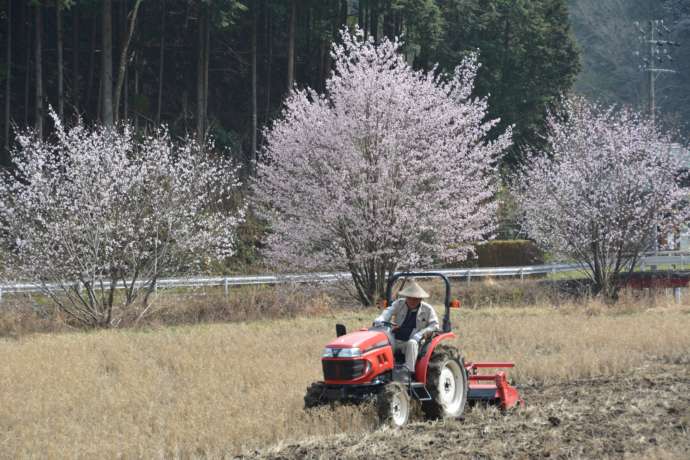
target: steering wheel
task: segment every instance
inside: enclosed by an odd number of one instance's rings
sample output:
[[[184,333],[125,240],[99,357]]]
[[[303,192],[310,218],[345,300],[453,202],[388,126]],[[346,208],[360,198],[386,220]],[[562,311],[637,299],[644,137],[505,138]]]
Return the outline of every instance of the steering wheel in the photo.
[[[387,329],[391,332],[397,325],[397,324],[390,321],[374,321],[372,325],[375,328],[383,328]]]

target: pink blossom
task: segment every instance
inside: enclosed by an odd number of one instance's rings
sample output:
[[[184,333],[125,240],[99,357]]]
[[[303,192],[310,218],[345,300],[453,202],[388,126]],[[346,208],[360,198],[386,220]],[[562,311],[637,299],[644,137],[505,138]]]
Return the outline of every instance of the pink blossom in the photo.
[[[212,145],[200,145],[189,138],[179,144],[173,142],[165,129],[139,140],[127,125],[119,131],[102,127],[89,129],[80,123],[67,130],[52,112],[56,128],[55,141],[44,141],[29,132],[18,133],[19,146],[13,151],[15,170],[5,173],[0,183],[0,237],[4,246],[10,250],[7,261],[14,276],[43,283],[61,283],[61,292],[46,292],[70,315],[80,322],[95,326],[114,326],[143,292],[146,301],[157,278],[164,274],[194,267],[207,255],[222,257],[232,254],[236,227],[243,214],[230,215],[217,203],[226,199],[239,184],[234,166],[210,153]],[[114,296],[115,286],[125,286],[124,295]]]
[[[524,227],[528,235],[556,255],[583,262],[596,288],[609,298],[615,298],[617,291],[614,280],[623,269],[632,269],[641,254],[652,247],[655,225],[663,232],[687,219],[687,191],[680,186],[682,164],[671,153],[669,136],[659,132],[651,122],[632,110],[602,106],[577,98],[565,102],[564,112],[549,116],[548,152],[535,152],[515,179],[513,190],[524,216]]]
[[[292,269],[349,269],[353,276],[359,299],[368,305],[382,292],[386,272],[402,267],[423,267],[437,260],[461,260],[467,257],[473,245],[490,237],[495,227],[496,159],[511,142],[509,130],[491,142],[486,136],[499,120],[486,120],[487,100],[471,97],[478,64],[475,56],[470,56],[450,75],[412,70],[400,52],[401,42],[384,39],[378,44],[358,30],[351,34],[344,30],[341,43],[333,46],[331,54],[335,64],[334,71],[327,81],[325,95],[310,89],[292,91],[286,102],[282,117],[266,131],[266,145],[254,187],[256,199],[272,229],[266,253],[275,264]]]

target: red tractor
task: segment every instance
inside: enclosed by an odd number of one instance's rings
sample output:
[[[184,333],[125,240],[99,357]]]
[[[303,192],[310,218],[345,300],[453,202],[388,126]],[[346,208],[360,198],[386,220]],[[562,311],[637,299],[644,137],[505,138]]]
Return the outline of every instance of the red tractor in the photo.
[[[452,343],[456,336],[452,331],[450,316],[451,308],[460,306],[458,301],[451,301],[450,282],[444,274],[427,272],[413,273],[395,273],[389,280],[386,293],[387,305],[392,305],[392,290],[396,280],[402,277],[441,277],[445,284],[445,310],[440,331],[434,333],[420,344],[414,375],[410,377],[404,368],[404,357],[401,351],[396,351],[393,331],[396,325],[392,323],[385,323],[347,333],[343,324],[336,324],[336,339],[327,344],[322,356],[324,379],[310,385],[304,398],[306,409],[337,402],[354,403],[374,400],[381,422],[397,427],[405,425],[409,419],[413,400],[419,401],[426,417],[430,419],[461,417],[467,401],[482,401],[498,404],[503,410],[524,404],[516,389],[508,383],[506,373],[501,370],[491,375],[480,375],[478,370],[488,368],[512,368],[514,363],[504,362],[487,362],[465,363],[460,352]]]

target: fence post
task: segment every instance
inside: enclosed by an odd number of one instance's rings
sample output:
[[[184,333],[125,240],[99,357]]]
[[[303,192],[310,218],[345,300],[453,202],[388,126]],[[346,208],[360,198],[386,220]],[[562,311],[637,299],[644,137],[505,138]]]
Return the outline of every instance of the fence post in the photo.
[[[676,305],[681,303],[681,288],[679,287],[674,287],[673,292],[674,290],[674,297]]]
[[[224,293],[226,300],[227,300],[229,293],[229,285],[228,278],[226,277],[224,277]]]
[[[521,282],[524,282],[524,267],[521,267],[519,272],[520,274],[520,278]]]
[[[471,273],[468,269],[467,274],[467,283],[468,287],[469,287],[471,280]]]
[[[2,289],[0,286],[0,304],[2,301],[2,297],[3,291],[2,293]]]

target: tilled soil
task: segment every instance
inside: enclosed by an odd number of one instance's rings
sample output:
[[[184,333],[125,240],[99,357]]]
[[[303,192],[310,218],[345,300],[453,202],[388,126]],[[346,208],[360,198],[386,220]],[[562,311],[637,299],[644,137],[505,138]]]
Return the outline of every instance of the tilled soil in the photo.
[[[283,459],[333,459],[392,458],[414,459],[461,458],[481,459],[500,458],[530,459],[535,458],[581,458],[588,459],[611,458],[642,459],[651,458],[690,459],[690,360],[676,363],[653,363],[615,378],[595,378],[550,385],[537,385],[521,388],[521,393],[528,404],[525,409],[503,414],[495,408],[475,407],[465,413],[464,420],[413,423],[401,430],[381,429],[361,435],[344,435],[312,439],[253,452],[240,458]]]

